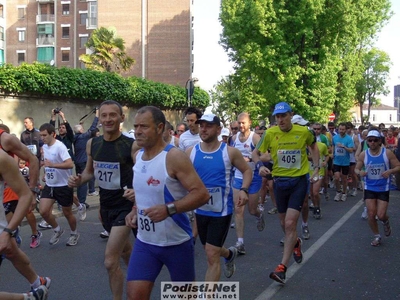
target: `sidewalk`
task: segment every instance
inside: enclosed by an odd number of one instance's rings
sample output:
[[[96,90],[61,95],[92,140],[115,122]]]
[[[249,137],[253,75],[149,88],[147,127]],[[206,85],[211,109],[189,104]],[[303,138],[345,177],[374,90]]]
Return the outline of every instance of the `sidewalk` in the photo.
[[[87,196],[86,201],[86,203],[90,205],[89,209],[88,207],[87,210],[87,211],[95,209],[98,209],[99,205],[99,196]],[[54,216],[59,217],[63,215],[62,212],[63,211],[58,210],[58,206],[56,202],[53,207],[53,208],[52,212]],[[35,210],[34,209],[34,213],[38,224],[41,220],[42,220],[42,218],[39,213]],[[73,209],[73,213],[76,214],[77,210],[77,209],[74,204],[72,208]],[[27,221],[25,217],[21,225],[24,226],[27,224]]]

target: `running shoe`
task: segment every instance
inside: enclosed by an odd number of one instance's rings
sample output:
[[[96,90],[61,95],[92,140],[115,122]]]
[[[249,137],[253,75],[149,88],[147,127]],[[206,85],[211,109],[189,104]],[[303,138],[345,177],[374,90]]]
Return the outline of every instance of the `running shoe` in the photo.
[[[280,264],[276,267],[275,271],[270,273],[269,277],[274,280],[278,282],[278,283],[285,284],[286,277],[286,273],[287,267],[282,264]]]
[[[321,194],[325,193],[324,188],[322,187],[319,192],[319,194]]]
[[[35,289],[33,289],[27,294],[26,294],[28,298],[25,299],[43,300],[46,300],[48,297],[48,288],[45,287],[47,286],[42,285]]]
[[[341,192],[336,192],[336,194],[334,198],[334,202],[335,201],[337,202],[341,200],[342,194]]]
[[[49,242],[51,244],[49,245],[54,245],[58,243],[60,238],[64,232],[64,229],[59,230],[61,231],[54,231],[54,233],[52,237]]]
[[[109,237],[109,232],[106,230],[105,230],[100,233],[100,237],[104,239]]]
[[[245,255],[246,253],[244,243],[237,241],[236,245],[234,246],[236,249],[238,254],[241,255]]]
[[[331,189],[335,188],[335,185],[334,180],[330,180],[329,183],[329,188],[333,188]]]
[[[230,226],[230,228],[235,228],[235,222],[232,222]]]
[[[345,193],[344,192],[341,196],[341,197],[340,201],[345,202],[347,199],[347,194]]]
[[[66,244],[68,246],[73,246],[77,245],[78,240],[80,236],[79,233],[75,233],[77,234],[71,234]]]
[[[311,237],[310,236],[308,225],[304,226],[302,226],[302,237],[306,240],[307,240]]]
[[[48,290],[50,287],[51,283],[51,279],[48,277],[39,277],[40,281],[40,285],[45,286]]]
[[[381,245],[381,237],[379,236],[375,236],[371,242],[371,246],[376,246],[374,247],[379,246]]]
[[[283,246],[284,246],[285,240],[285,235],[280,241],[280,245]]]
[[[382,220],[382,222],[384,229],[385,236],[387,236],[387,237],[391,235],[391,225],[390,227],[389,219],[384,222]]]
[[[357,196],[357,189],[355,188],[353,188],[350,194],[350,196],[355,197]]]
[[[265,227],[265,223],[264,216],[263,212],[260,212],[260,216],[256,218],[257,220],[257,228],[259,232],[263,231]]]
[[[297,238],[297,242],[295,246],[293,251],[293,255],[294,259],[298,264],[302,262],[303,258],[303,254],[301,250],[301,248],[302,240],[299,238]]]
[[[232,252],[232,256],[230,260],[225,259],[225,264],[224,273],[227,278],[229,278],[234,274],[236,269],[235,262],[235,258],[236,258],[238,253],[236,248],[234,247],[229,247],[229,249],[228,250]]]
[[[88,196],[97,196],[100,194],[96,191],[95,191],[91,193],[89,191]]]
[[[85,220],[87,215],[86,212],[86,208],[85,204],[80,204],[80,208],[79,206],[78,211],[77,213],[80,221],[84,221]]]
[[[313,210],[314,209],[314,205],[311,201],[309,205],[309,210]]]
[[[49,224],[44,220],[43,220],[39,223],[38,227],[44,229],[50,229],[53,227]]]
[[[314,210],[313,218],[314,217],[316,219],[321,219],[322,215],[321,216],[321,211],[319,207],[316,207]]]
[[[276,214],[278,211],[276,207],[274,207],[268,211],[268,214]]]
[[[362,213],[361,216],[361,218],[365,220],[368,219],[367,207],[365,205]]]
[[[37,248],[40,244],[40,240],[42,236],[42,234],[39,230],[38,233],[35,235],[31,235],[31,239],[30,248]]]

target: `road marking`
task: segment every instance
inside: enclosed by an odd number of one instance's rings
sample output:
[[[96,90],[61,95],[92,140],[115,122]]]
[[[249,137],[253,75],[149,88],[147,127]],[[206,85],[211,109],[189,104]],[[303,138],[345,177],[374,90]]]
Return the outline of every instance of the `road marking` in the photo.
[[[288,269],[286,276],[286,282],[308,261],[329,239],[357,210],[361,207],[364,203],[363,199],[358,202],[338,221],[324,234],[305,252],[303,254],[303,261],[301,264],[293,263]],[[273,282],[270,286],[263,291],[255,300],[263,300],[270,299],[284,286],[278,283]]]

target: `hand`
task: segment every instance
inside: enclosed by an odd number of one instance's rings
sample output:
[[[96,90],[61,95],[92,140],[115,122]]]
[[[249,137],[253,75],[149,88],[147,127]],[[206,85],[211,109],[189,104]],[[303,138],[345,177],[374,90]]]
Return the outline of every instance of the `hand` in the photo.
[[[72,175],[68,177],[68,186],[71,187],[77,187],[81,185],[81,174],[76,174],[78,175]]]
[[[124,192],[123,197],[124,197],[130,201],[134,203],[135,203],[135,191],[132,189],[125,189]]]
[[[144,210],[144,215],[149,217],[154,223],[162,221],[168,217],[168,214],[166,205],[162,204],[158,205],[156,205]]]
[[[239,191],[239,198],[237,203],[237,207],[244,206],[248,201],[248,194],[244,191]]]
[[[46,167],[51,167],[52,163],[50,160],[46,159],[45,158],[43,165]]]
[[[63,120],[65,119],[64,114],[61,110],[59,113],[59,114]]]
[[[263,177],[265,177],[270,174],[271,174],[271,173],[270,169],[266,168],[268,167],[262,166],[259,169],[259,175]]]
[[[132,211],[125,217],[125,221],[126,225],[127,226],[131,228],[137,228],[137,208],[133,207]]]

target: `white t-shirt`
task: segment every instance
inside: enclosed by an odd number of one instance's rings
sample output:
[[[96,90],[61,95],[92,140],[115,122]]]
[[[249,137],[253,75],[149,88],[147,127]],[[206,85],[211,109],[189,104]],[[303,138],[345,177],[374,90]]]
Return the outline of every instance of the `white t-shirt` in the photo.
[[[68,152],[67,148],[63,143],[58,140],[56,140],[54,144],[50,146],[46,145],[47,144],[43,145],[44,157],[46,159],[53,163],[62,163],[68,159],[71,158]],[[45,167],[46,179],[46,185],[50,187],[59,187],[68,185],[68,178],[72,173],[72,169],[62,169],[47,167]]]
[[[179,138],[179,148],[184,151],[190,147],[195,145],[202,141],[198,133],[194,135],[189,131],[191,130],[186,130]]]

